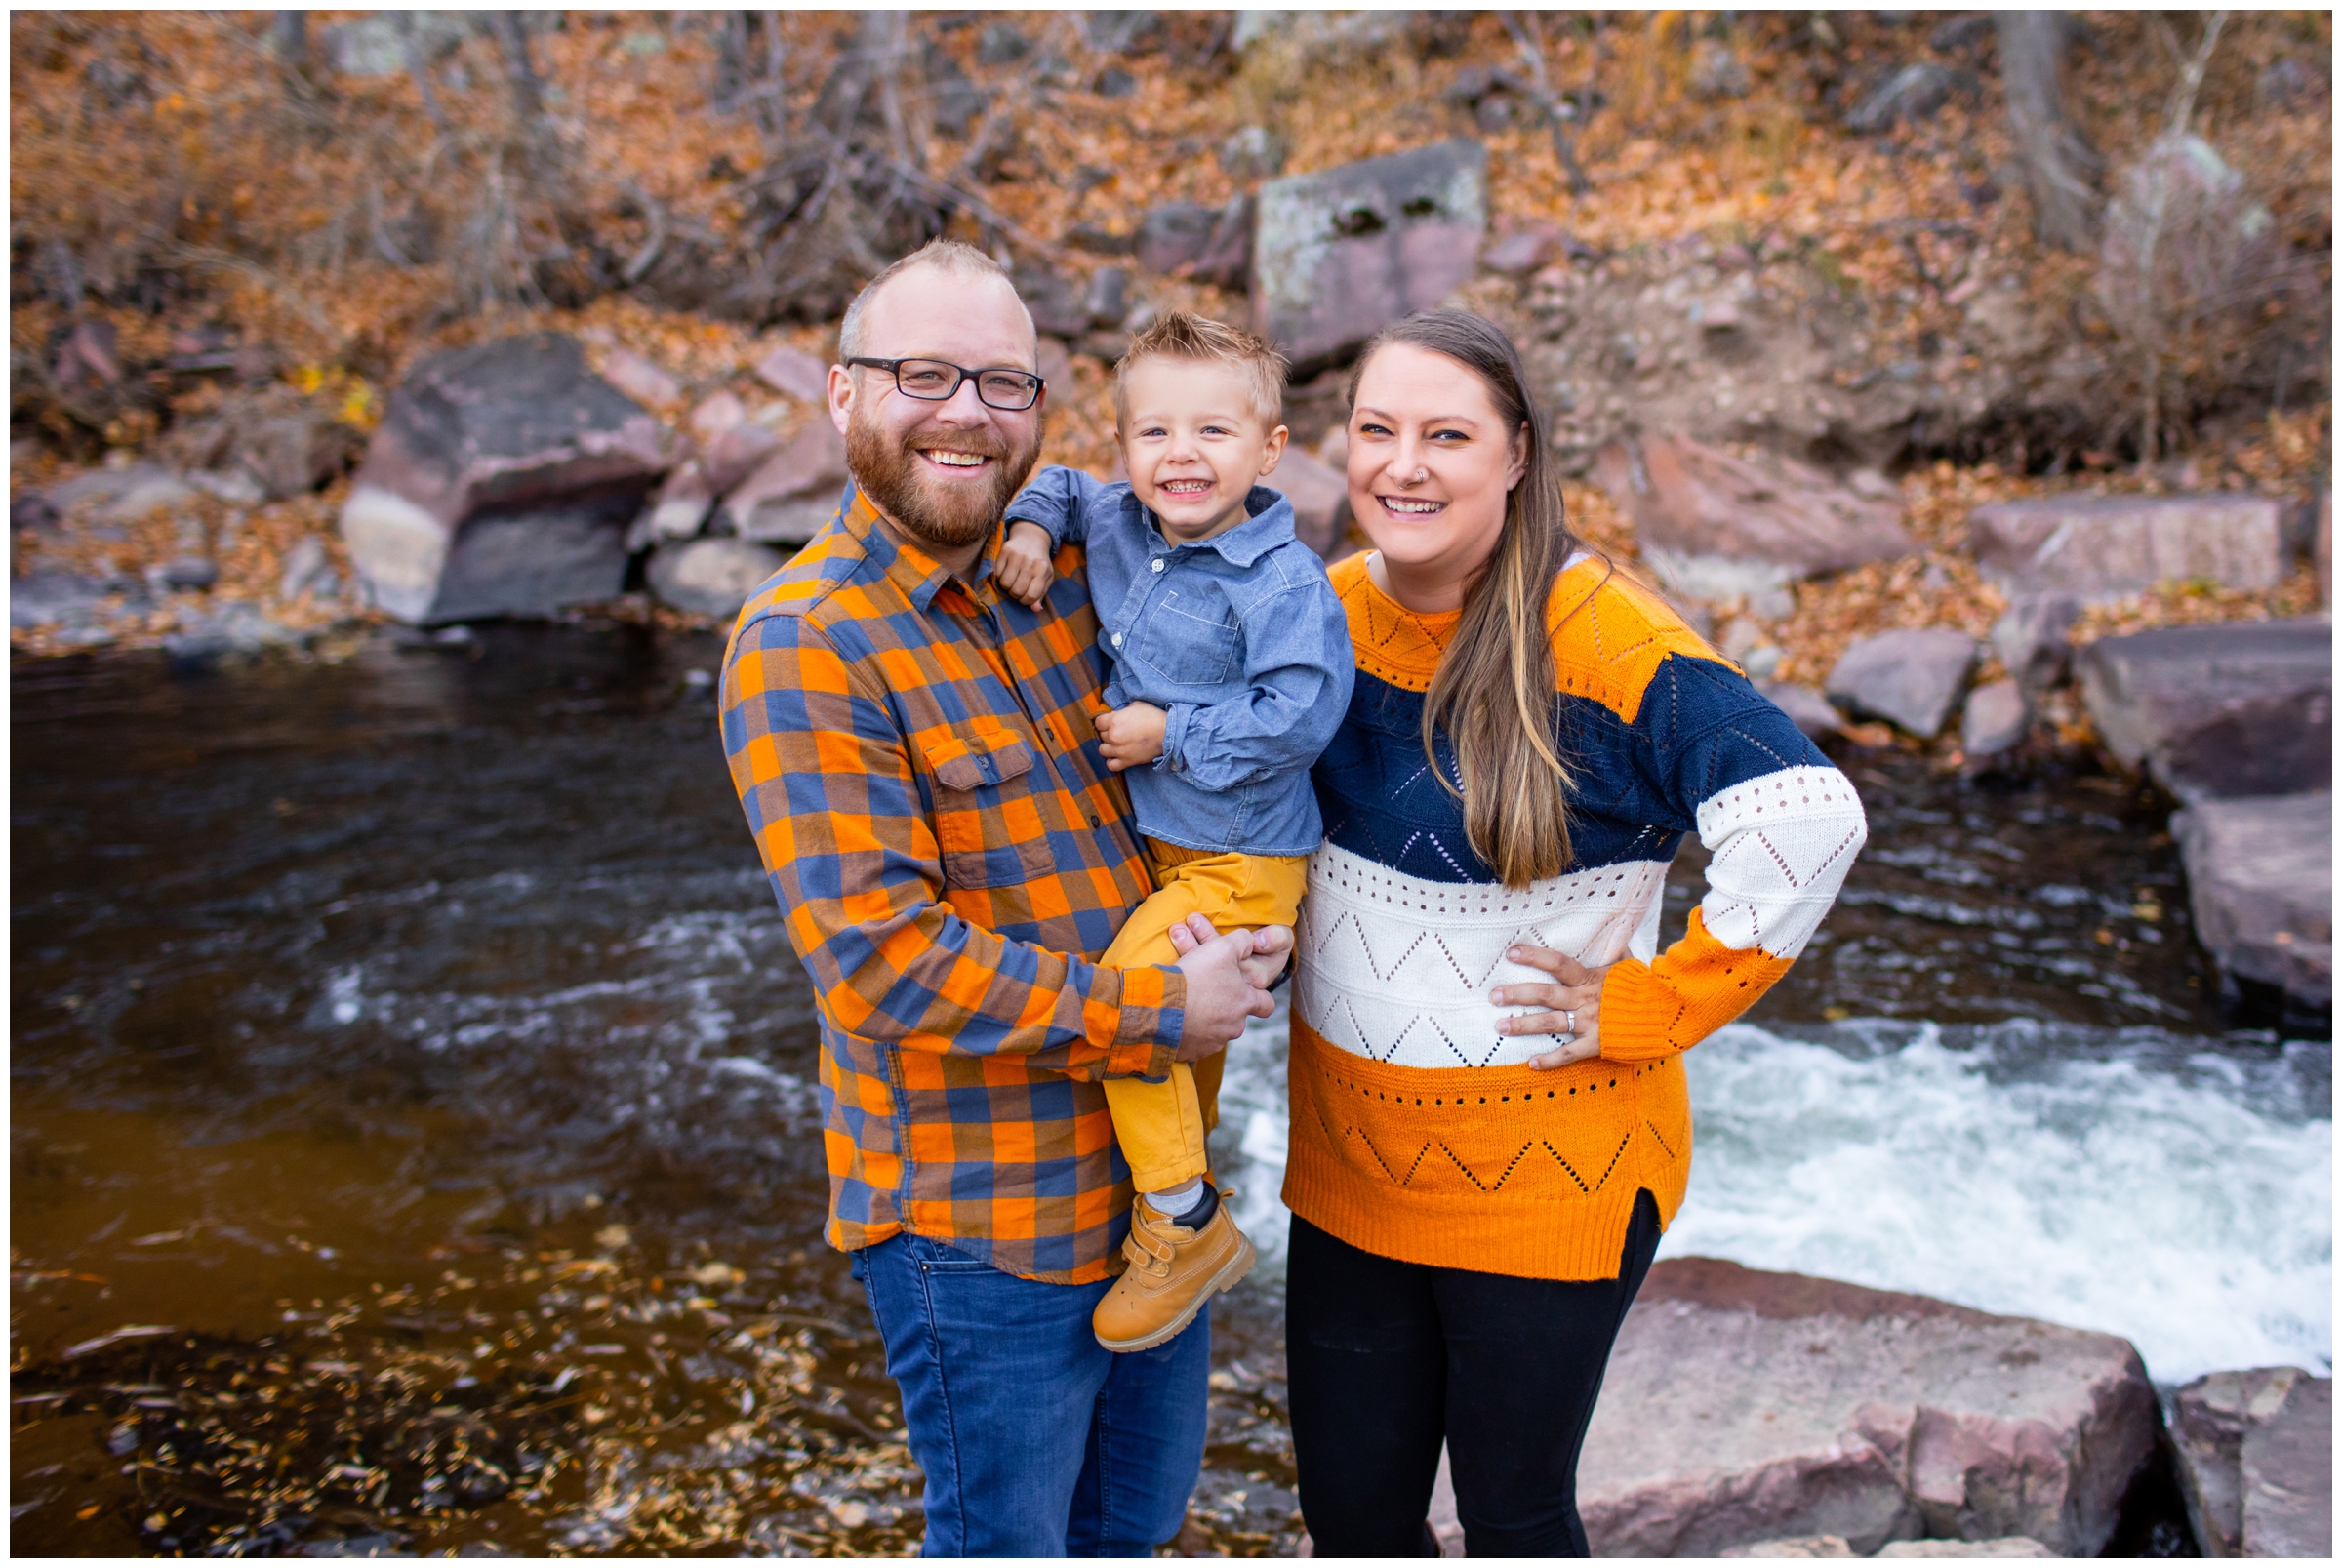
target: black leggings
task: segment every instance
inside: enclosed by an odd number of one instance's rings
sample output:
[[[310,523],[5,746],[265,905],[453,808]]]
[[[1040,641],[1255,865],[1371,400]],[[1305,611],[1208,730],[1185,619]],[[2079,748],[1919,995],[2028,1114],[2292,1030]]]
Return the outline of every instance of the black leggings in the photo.
[[[1639,1191],[1614,1280],[1558,1282],[1403,1263],[1363,1252],[1296,1217],[1292,1220],[1288,1273],[1287,1338],[1290,1404],[1302,1510],[1317,1556],[1356,1557],[1427,1555],[1426,1517],[1445,1439],[1469,1556],[1588,1556],[1590,1549],[1574,1498],[1578,1458],[1616,1334],[1652,1260],[1661,1229],[1655,1199]]]

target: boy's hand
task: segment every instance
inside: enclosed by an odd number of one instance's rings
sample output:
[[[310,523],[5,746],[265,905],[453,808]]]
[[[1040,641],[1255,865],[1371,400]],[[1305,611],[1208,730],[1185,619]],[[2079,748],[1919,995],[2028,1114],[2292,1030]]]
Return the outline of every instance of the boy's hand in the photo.
[[[1094,722],[1104,744],[1102,748],[1110,772],[1153,763],[1161,754],[1168,720],[1164,710],[1145,703],[1132,703],[1123,708],[1099,715]]]
[[[1054,580],[1048,532],[1036,524],[1022,520],[1010,522],[995,568],[995,579],[1000,591],[1039,611],[1045,594]]]

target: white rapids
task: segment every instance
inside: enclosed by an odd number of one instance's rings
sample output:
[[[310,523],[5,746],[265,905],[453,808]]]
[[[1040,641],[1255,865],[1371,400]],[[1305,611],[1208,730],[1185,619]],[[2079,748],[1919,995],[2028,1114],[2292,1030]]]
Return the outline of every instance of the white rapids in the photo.
[[[1688,1197],[1659,1256],[1700,1255],[1927,1295],[1979,1308],[2120,1334],[2135,1343],[2156,1382],[2169,1387],[2217,1369],[2288,1363],[2330,1373],[2332,1338],[2332,1125],[2326,1046],[2244,1044],[2143,1030],[2012,1023],[1975,1028],[1861,1022],[1780,1032],[1748,1024],[1728,1026],[1686,1058],[1698,1138]],[[1278,1198],[1286,1150],[1285,1022],[1280,1012],[1232,1047],[1215,1153],[1272,1281],[1280,1271],[1289,1217]]]

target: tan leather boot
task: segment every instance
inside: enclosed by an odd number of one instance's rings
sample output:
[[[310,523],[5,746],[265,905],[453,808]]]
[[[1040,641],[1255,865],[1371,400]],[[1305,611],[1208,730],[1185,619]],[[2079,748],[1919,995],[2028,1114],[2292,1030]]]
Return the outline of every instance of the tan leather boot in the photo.
[[[1228,1203],[1223,1200],[1199,1230],[1176,1225],[1142,1193],[1133,1204],[1131,1230],[1123,1249],[1130,1266],[1093,1311],[1093,1330],[1100,1344],[1112,1352],[1130,1352],[1158,1346],[1184,1330],[1213,1295],[1231,1288],[1248,1274],[1258,1258],[1254,1246],[1234,1225]]]

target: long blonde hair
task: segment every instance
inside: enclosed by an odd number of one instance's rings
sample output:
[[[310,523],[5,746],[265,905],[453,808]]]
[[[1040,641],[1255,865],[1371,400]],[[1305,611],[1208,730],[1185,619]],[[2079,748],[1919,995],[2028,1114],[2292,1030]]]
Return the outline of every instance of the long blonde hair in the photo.
[[[1348,393],[1353,407],[1366,367],[1381,348],[1403,343],[1452,359],[1479,377],[1510,439],[1526,439],[1527,467],[1507,498],[1505,521],[1493,556],[1466,592],[1462,613],[1424,704],[1422,739],[1434,775],[1463,801],[1468,840],[1509,888],[1558,875],[1573,860],[1565,801],[1573,781],[1555,739],[1556,675],[1546,615],[1554,584],[1579,543],[1568,531],[1558,480],[1551,462],[1544,416],[1527,390],[1525,370],[1513,343],[1496,325],[1471,312],[1442,309],[1417,313],[1386,327],[1370,342],[1352,373]],[[1440,768],[1434,741],[1441,731],[1451,740],[1461,777],[1460,792]]]

